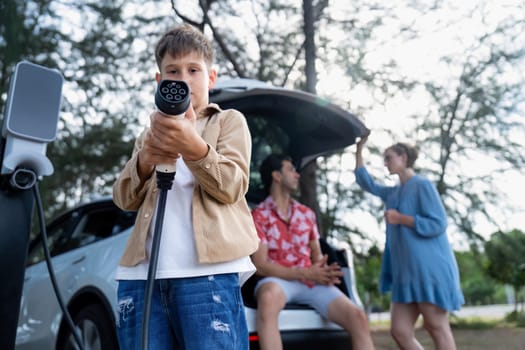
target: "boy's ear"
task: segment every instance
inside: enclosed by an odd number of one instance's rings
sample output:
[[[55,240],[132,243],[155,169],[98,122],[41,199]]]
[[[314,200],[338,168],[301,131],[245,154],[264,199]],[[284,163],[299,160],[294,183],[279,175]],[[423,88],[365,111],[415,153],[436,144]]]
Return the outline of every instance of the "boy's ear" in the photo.
[[[209,73],[208,72],[209,78],[208,89],[212,89],[214,86],[216,82],[217,76],[217,72],[215,68],[210,68]]]
[[[158,84],[161,80],[161,75],[158,71],[155,75],[155,79]]]

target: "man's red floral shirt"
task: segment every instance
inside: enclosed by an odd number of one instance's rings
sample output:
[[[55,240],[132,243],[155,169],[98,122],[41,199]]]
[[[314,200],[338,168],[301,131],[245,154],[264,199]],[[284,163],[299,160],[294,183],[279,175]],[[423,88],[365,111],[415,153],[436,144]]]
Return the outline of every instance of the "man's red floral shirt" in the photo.
[[[271,196],[269,196],[252,211],[255,225],[262,244],[268,245],[268,256],[271,261],[286,267],[303,268],[307,268],[311,266],[311,250],[309,244],[310,241],[319,239],[319,234],[316,222],[315,213],[309,208],[292,199],[288,208],[288,220],[278,212],[276,205]]]

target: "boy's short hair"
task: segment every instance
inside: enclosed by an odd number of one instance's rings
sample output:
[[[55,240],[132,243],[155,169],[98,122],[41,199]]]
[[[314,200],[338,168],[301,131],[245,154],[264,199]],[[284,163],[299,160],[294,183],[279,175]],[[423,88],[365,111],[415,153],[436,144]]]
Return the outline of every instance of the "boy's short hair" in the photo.
[[[214,52],[213,47],[210,41],[199,29],[189,24],[182,24],[167,31],[160,39],[156,45],[155,50],[155,57],[158,68],[161,69],[161,63],[166,54],[176,58],[195,52],[202,56],[208,67],[211,68],[214,58]]]
[[[281,154],[270,154],[264,159],[259,168],[259,170],[264,188],[265,193],[268,194],[270,193],[270,189],[272,182],[272,175],[273,171],[278,170],[276,171],[281,171],[283,165],[283,161],[292,161],[291,157]]]

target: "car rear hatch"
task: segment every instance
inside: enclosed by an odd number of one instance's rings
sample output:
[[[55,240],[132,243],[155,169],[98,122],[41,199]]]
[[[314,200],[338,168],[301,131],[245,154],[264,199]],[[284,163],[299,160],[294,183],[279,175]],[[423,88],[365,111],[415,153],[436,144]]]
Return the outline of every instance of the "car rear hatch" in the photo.
[[[251,116],[256,115],[267,119],[267,121],[279,126],[289,137],[289,143],[283,151],[292,157],[298,168],[302,168],[305,164],[319,156],[336,152],[355,143],[356,138],[361,136],[369,130],[355,115],[320,97],[306,92],[275,87],[255,80],[243,79],[233,79],[228,81],[217,83],[216,88],[210,91],[210,100],[220,105],[222,109],[234,108],[242,112],[247,117],[249,125]]]

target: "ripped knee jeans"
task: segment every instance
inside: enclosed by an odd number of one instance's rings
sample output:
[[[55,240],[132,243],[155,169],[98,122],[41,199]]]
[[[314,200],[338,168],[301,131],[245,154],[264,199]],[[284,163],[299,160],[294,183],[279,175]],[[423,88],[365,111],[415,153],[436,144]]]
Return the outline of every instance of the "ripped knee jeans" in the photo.
[[[160,279],[155,281],[149,321],[149,349],[162,350],[198,350],[221,349],[245,350],[249,347],[248,334],[243,303],[239,285],[238,274],[234,273],[188,278]],[[118,295],[119,316],[117,322],[117,330],[120,349],[127,350],[141,350],[142,320],[146,280],[119,280]]]

